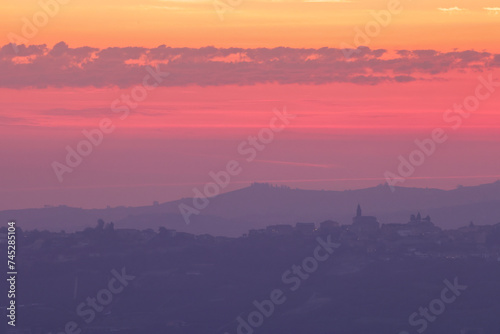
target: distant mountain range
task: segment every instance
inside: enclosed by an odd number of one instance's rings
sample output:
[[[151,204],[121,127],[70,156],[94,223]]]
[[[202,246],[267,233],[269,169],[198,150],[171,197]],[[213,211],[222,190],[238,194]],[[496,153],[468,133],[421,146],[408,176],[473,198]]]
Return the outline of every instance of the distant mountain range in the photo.
[[[298,222],[313,222],[318,223],[325,220],[335,220],[342,224],[351,224],[358,202],[363,210],[363,214],[377,217],[380,223],[407,223],[410,215],[419,212],[424,216],[429,215],[434,223],[441,228],[455,228],[467,225],[471,221],[479,225],[495,224],[500,222],[500,180],[493,183],[447,190],[420,188],[397,187],[394,192],[386,185],[356,190],[334,191],[305,190],[257,183],[245,188],[225,193],[209,199],[209,204],[196,215],[191,216],[190,225],[186,223],[178,208],[181,203],[193,207],[193,198],[187,198],[151,206],[131,207],[120,207],[101,209],[83,209],[64,206],[28,209],[0,211],[0,221],[15,219],[21,228],[57,231],[58,230],[73,231],[95,226],[98,219],[115,222],[115,228],[156,229],[162,226],[168,229],[198,234],[208,233],[214,235],[239,236],[251,229],[261,228],[274,224],[294,224]]]

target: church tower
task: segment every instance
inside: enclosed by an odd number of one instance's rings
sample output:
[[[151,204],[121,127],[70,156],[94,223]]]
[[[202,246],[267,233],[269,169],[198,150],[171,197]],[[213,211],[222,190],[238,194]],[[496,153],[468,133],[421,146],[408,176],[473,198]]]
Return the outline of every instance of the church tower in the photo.
[[[352,228],[354,232],[361,233],[371,233],[377,231],[379,228],[379,224],[376,217],[372,216],[363,216],[361,206],[358,204],[356,211],[356,215],[357,216],[353,217],[353,221]]]

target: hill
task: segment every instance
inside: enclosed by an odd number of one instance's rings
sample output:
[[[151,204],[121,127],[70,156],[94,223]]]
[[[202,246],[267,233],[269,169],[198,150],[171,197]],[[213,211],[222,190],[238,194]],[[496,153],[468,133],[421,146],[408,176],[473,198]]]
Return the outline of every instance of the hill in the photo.
[[[238,236],[250,229],[260,228],[273,224],[294,224],[298,222],[319,222],[330,219],[349,225],[358,202],[366,214],[377,216],[381,223],[406,223],[410,214],[420,212],[424,215],[429,214],[435,224],[442,228],[455,228],[467,225],[470,221],[485,225],[498,223],[500,219],[500,180],[493,183],[447,190],[420,188],[397,187],[393,193],[387,185],[355,190],[331,191],[293,189],[286,187],[255,183],[248,187],[225,193],[209,199],[209,204],[196,215],[191,216],[190,224],[186,224],[179,210],[180,203],[193,207],[193,198],[187,198],[152,206],[130,207],[118,207],[102,209],[83,209],[64,206],[43,208],[0,211],[0,219],[4,221],[14,218],[23,229],[38,229],[75,231],[95,224],[98,218],[114,222],[117,228],[156,229],[161,226],[171,229],[198,234],[207,233],[214,235]]]

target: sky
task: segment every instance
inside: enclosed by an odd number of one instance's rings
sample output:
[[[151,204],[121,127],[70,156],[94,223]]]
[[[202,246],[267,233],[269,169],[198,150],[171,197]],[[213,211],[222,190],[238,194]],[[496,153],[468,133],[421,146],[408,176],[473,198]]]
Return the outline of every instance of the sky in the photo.
[[[0,4],[0,32],[4,41],[0,45],[0,194],[2,210],[57,205],[67,205],[87,208],[123,205],[146,205],[193,196],[195,187],[200,189],[234,159],[242,169],[222,191],[238,189],[252,182],[270,182],[299,188],[340,190],[362,188],[393,181],[396,186],[451,188],[500,180],[499,159],[500,53],[500,7],[493,1],[416,1],[380,0],[341,1],[135,0],[113,1],[23,0]],[[242,153],[252,139],[271,133],[272,138],[256,147],[253,159]],[[401,159],[415,162],[411,172],[401,173]],[[81,149],[85,154],[68,163],[68,151]],[[275,122],[283,122],[281,131],[268,130]],[[278,114],[292,116],[274,120]]]

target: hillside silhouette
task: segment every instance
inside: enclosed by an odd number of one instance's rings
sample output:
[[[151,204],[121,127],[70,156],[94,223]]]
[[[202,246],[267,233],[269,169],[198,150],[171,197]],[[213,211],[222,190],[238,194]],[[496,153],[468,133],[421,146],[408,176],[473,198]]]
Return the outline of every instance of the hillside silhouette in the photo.
[[[445,229],[466,226],[470,221],[482,225],[497,224],[500,220],[500,180],[492,183],[475,186],[461,187],[451,190],[398,187],[394,192],[386,185],[356,190],[332,191],[293,189],[283,186],[275,186],[264,183],[255,183],[250,186],[210,198],[208,206],[192,217],[190,224],[186,224],[179,210],[179,204],[193,205],[193,199],[189,198],[148,206],[132,207],[119,207],[100,209],[85,209],[63,206],[1,211],[0,220],[16,219],[20,225],[27,229],[76,231],[94,225],[97,218],[114,222],[118,228],[156,229],[161,226],[175,230],[197,234],[207,233],[224,236],[239,236],[251,229],[260,228],[274,224],[292,224],[298,222],[319,222],[331,219],[343,224],[350,223],[354,209],[358,203],[378,218],[381,223],[404,223],[410,214],[419,211],[428,213],[439,228]]]

